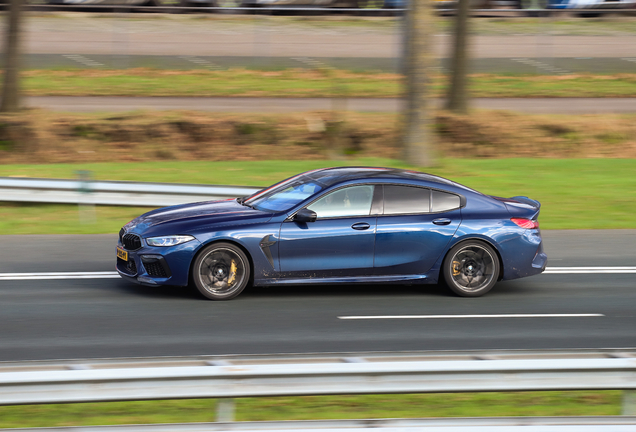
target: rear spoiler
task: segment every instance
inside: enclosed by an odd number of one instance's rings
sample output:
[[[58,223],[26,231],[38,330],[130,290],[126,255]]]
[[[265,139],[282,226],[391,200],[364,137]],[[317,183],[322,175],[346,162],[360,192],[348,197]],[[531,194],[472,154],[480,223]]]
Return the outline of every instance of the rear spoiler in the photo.
[[[517,210],[521,210],[521,208],[526,208],[526,213],[529,209],[533,215],[529,216],[524,216],[530,219],[536,219],[539,214],[541,206],[540,202],[529,198],[524,196],[517,196],[509,198],[520,203],[516,205],[514,202],[508,201],[505,202],[506,206],[511,214],[516,213],[513,209]]]
[[[534,207],[538,210],[539,210],[541,206],[540,202],[529,198],[524,196],[515,196],[511,198],[511,199],[527,204]]]

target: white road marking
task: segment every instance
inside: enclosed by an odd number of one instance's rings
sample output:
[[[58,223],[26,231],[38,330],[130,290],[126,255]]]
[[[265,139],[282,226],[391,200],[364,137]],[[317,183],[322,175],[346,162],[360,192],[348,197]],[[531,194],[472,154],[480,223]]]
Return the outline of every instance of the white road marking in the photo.
[[[629,274],[636,273],[636,267],[547,267],[543,274]]]
[[[204,67],[211,70],[220,70],[223,69],[219,66],[213,63],[195,56],[181,56],[179,57],[183,59]]]
[[[5,280],[50,280],[73,279],[98,279],[121,278],[117,272],[109,271],[105,271],[103,272],[60,272],[38,273],[0,273],[0,281]]]
[[[26,280],[81,279],[114,279],[119,278],[119,273],[111,271],[109,272],[61,272],[39,273],[0,273],[0,281],[7,280]],[[636,274],[636,267],[548,267],[542,274]]]
[[[333,69],[332,67],[318,60],[312,58],[304,57],[292,57],[292,60],[294,60],[302,63],[314,68],[319,69]]]
[[[67,279],[100,279],[119,278],[118,272],[108,271],[101,272],[53,272],[31,273],[0,273],[0,281],[5,280],[44,280]],[[543,274],[636,274],[636,267],[547,267]]]
[[[533,59],[525,58],[513,58],[510,60],[520,63],[528,65],[554,73],[561,74],[565,74],[570,72],[566,70],[556,67],[550,65]]]
[[[345,320],[358,320],[381,319],[441,319],[492,318],[562,318],[585,317],[604,317],[604,314],[497,314],[493,315],[386,315],[364,316],[339,316],[338,319]]]
[[[62,56],[64,57],[90,67],[101,67],[105,65],[101,63],[81,55],[71,54],[66,54]]]

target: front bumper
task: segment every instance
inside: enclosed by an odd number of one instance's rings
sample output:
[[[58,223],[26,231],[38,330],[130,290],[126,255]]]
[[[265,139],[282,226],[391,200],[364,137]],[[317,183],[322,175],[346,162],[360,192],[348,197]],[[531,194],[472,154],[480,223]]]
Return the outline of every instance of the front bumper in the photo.
[[[127,262],[117,257],[116,270],[123,279],[136,283],[149,286],[165,285],[182,286],[188,285],[189,269],[193,257],[200,244],[196,239],[182,244],[170,247],[150,247],[142,239],[142,247],[136,250],[126,250],[120,240],[117,245],[128,253]]]

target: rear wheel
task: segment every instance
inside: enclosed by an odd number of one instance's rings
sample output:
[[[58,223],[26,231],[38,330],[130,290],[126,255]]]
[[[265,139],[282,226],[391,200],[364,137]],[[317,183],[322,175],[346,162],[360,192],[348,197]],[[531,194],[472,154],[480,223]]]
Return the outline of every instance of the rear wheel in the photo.
[[[239,295],[248,284],[250,277],[250,267],[248,258],[240,248],[230,243],[215,243],[202,250],[197,257],[193,265],[192,274],[193,281],[198,290],[206,297],[213,300],[229,300]]]
[[[475,297],[480,296],[490,291],[497,281],[500,267],[498,258],[492,247],[485,243],[478,241],[468,241],[457,245],[450,250],[444,262],[443,266],[444,278],[447,285],[452,291],[458,295],[466,297]]]

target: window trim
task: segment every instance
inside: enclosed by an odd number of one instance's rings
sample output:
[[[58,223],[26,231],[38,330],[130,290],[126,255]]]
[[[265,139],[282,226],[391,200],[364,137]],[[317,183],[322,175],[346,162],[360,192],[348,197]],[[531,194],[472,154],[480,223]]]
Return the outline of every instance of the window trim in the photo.
[[[438,188],[436,188],[425,186],[400,183],[383,183],[381,185],[383,190],[382,195],[382,213],[379,213],[375,216],[382,217],[416,215],[441,214],[457,210],[466,206],[466,199],[463,195]],[[384,212],[384,185],[392,186],[415,187],[413,188],[427,189],[429,192],[429,212],[424,212],[396,213],[386,214]],[[432,191],[436,191],[450,194],[459,197],[460,201],[459,207],[447,210],[434,212],[432,210],[433,203],[432,196]]]
[[[317,218],[317,220],[330,220],[365,217],[385,217],[398,216],[438,214],[446,213],[464,208],[467,202],[466,197],[458,193],[445,190],[438,188],[426,186],[392,182],[388,183],[363,182],[365,183],[360,183],[344,185],[332,190],[325,192],[310,202],[302,206],[289,215],[283,222],[292,222],[297,212],[304,208],[308,207],[312,204],[320,199],[328,193],[335,192],[341,189],[349,187],[369,185],[374,186],[372,202],[369,215],[351,216],[344,216],[324,218]],[[384,185],[393,186],[398,186],[420,188],[429,190],[429,212],[398,213],[388,214],[384,214]],[[446,193],[458,196],[460,200],[460,206],[449,210],[434,212],[430,211],[433,205],[432,198],[432,191],[435,191]],[[375,206],[381,206],[381,212],[373,213]],[[379,196],[378,189],[381,189],[381,199]],[[381,202],[376,203],[376,199]]]
[[[382,184],[367,182],[363,183],[359,183],[344,185],[334,189],[329,190],[319,196],[315,199],[308,203],[302,206],[287,217],[284,222],[293,222],[295,216],[297,212],[304,208],[307,208],[316,202],[324,197],[328,194],[333,193],[345,188],[361,186],[372,186],[374,187],[371,205],[368,215],[360,215],[340,216],[317,218],[316,221],[332,220],[354,218],[373,217],[377,217],[377,214],[372,214],[371,211],[374,205],[376,196],[376,190],[377,186],[381,186]]]

